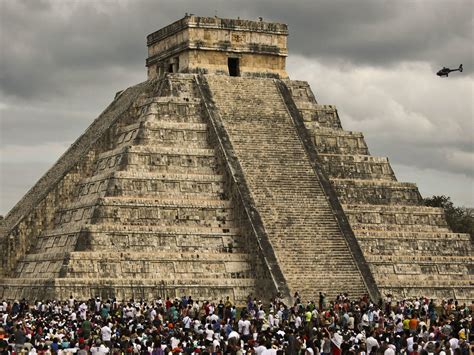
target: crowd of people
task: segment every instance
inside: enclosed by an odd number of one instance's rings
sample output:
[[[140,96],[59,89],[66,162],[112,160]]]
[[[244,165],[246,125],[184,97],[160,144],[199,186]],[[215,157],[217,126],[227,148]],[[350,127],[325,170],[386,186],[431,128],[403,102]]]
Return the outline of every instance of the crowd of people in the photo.
[[[194,300],[190,297],[158,299],[148,302],[136,300],[122,301],[96,298],[85,301],[77,301],[72,297],[67,301],[57,301],[51,300],[29,304],[26,300],[0,303],[0,350],[2,354],[146,354],[157,355],[180,354],[246,354],[269,355],[281,354],[362,355],[380,354],[389,355],[399,354],[414,355],[472,355],[474,351],[474,301],[468,305],[446,300],[439,304],[425,298],[394,301],[390,295],[375,305],[366,297],[350,300],[347,294],[339,294],[335,300],[327,300],[324,294],[320,293],[317,302],[303,303],[296,292],[293,304],[287,305],[278,296],[266,303],[249,295],[246,307],[236,307],[229,298],[215,302]]]

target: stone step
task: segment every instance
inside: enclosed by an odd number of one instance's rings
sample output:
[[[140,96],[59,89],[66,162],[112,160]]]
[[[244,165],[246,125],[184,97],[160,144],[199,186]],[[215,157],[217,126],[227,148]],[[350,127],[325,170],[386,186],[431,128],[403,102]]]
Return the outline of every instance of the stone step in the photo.
[[[375,157],[367,155],[331,154],[319,154],[319,155],[323,162],[323,168],[329,178],[348,179],[383,180],[392,181],[396,181],[396,178],[387,158],[381,157]]]
[[[410,254],[386,255],[377,255],[366,255],[367,261],[373,264],[377,263],[384,264],[398,263],[409,264],[421,263],[436,264],[456,264],[461,263],[470,264],[474,263],[474,256],[472,255],[467,256],[451,255],[427,255],[415,256]],[[412,252],[408,250],[407,253]]]
[[[296,103],[296,104],[305,122],[305,125],[310,129],[323,127],[322,128],[338,129],[342,130],[342,126],[338,114],[336,107],[333,105],[325,105],[312,103],[308,103],[304,104],[302,102]]]
[[[201,105],[201,99],[199,98],[188,97],[170,96],[152,96],[140,103],[139,107],[142,108],[147,107],[152,104],[163,104],[178,105],[182,105],[186,106],[188,105],[193,106],[197,106]]]
[[[358,155],[369,156],[369,151],[362,133],[360,132],[346,131],[339,129],[334,129],[319,127],[312,123],[305,122],[306,127],[309,129],[315,146],[318,153],[323,154],[336,154],[357,156]]]
[[[417,287],[423,286],[429,289],[432,286],[449,288],[450,287],[474,287],[474,277],[470,276],[466,277],[466,275],[461,273],[457,274],[434,274],[414,273],[408,272],[405,274],[393,274],[380,276],[376,275],[376,277],[380,287],[389,287],[395,284],[404,285],[404,287]]]
[[[160,98],[158,97],[145,103],[141,108],[141,113],[139,119],[150,120],[150,119],[157,120],[179,122],[184,122],[203,123],[202,112],[202,108],[200,100],[196,100],[190,99],[189,102],[181,100],[179,101],[175,98],[170,99],[168,98]]]
[[[339,197],[340,202],[345,205],[350,204],[394,205],[414,205],[419,206],[422,202],[422,198],[416,185],[417,184],[393,181],[375,180],[345,179],[333,179],[331,181]]]
[[[105,261],[105,260],[118,262],[119,261],[146,261],[150,262],[155,261],[183,261],[208,262],[218,261],[239,262],[249,261],[252,257],[247,253],[210,253],[188,252],[183,252],[171,253],[166,250],[154,250],[149,252],[144,251],[142,252],[120,251],[115,252],[105,251],[75,251],[68,254],[66,259],[70,262],[74,260],[79,261],[89,260],[90,261]],[[24,262],[41,262],[45,261],[52,262],[56,262],[64,257],[61,252],[50,252],[52,253],[32,254],[25,255]]]
[[[64,260],[64,252],[53,253],[31,254],[27,255],[18,266],[17,273],[27,278],[34,275],[40,278],[53,274],[60,275],[71,278],[99,278],[116,277],[155,278],[171,281],[175,279],[188,280],[212,278],[245,278],[258,277],[252,267],[252,257],[246,253],[227,253],[171,252],[160,250],[156,250],[149,252],[142,251],[134,252],[89,251],[81,252],[69,252]]]
[[[369,225],[371,224],[378,225],[378,229],[387,228],[387,225],[425,225],[439,227],[447,227],[443,210],[440,208],[436,208],[420,206],[396,205],[384,205],[362,204],[358,205],[351,204],[342,206],[351,225],[365,224]],[[361,229],[357,225],[355,229]]]
[[[87,204],[82,203],[72,204],[66,208],[58,211],[55,217],[55,227],[62,224],[105,223],[116,223],[119,219],[121,223],[140,225],[181,225],[219,227],[227,226],[232,219],[232,209],[230,202],[222,200],[200,199],[188,199],[178,198],[174,199],[152,198],[110,197],[106,197],[91,201]]]
[[[135,153],[156,154],[158,153],[172,155],[186,155],[207,156],[214,155],[214,150],[207,148],[198,148],[178,147],[156,146],[152,145],[148,146],[144,145],[132,145],[130,146],[124,147],[107,151],[98,155],[98,160],[101,160],[116,156],[125,153]]]
[[[115,149],[119,149],[127,145],[131,145],[137,136],[138,133],[140,128],[140,122],[136,122],[129,125],[118,127],[116,132],[115,135]]]
[[[58,210],[59,214],[80,208],[94,207],[99,206],[137,207],[141,206],[148,207],[160,207],[158,206],[167,207],[198,208],[231,208],[231,205],[229,201],[218,199],[210,199],[195,197],[197,198],[188,198],[181,196],[171,199],[160,198],[154,196],[150,197],[118,196],[108,196],[101,198],[97,198],[91,197],[86,200],[74,202],[63,208]]]
[[[454,299],[458,301],[462,305],[463,303],[467,305],[471,304],[474,297],[474,286],[463,286],[459,287],[455,286],[449,287],[443,286],[439,286],[435,283],[427,285],[416,285],[409,287],[404,287],[402,283],[397,286],[390,285],[388,286],[380,286],[380,292],[383,294],[392,294],[394,299],[412,299],[417,298],[423,295],[429,299],[438,300],[437,304],[440,304],[439,300]]]
[[[115,136],[116,137],[115,144],[117,148],[121,147],[127,143],[141,144],[152,143],[165,145],[178,145],[184,143],[188,146],[208,148],[207,137],[207,123],[196,123],[176,120],[176,122],[172,120],[165,121],[160,119],[158,115],[147,115],[141,117],[140,121],[122,127],[118,127]]]
[[[102,174],[94,176],[81,182],[78,187],[78,197],[87,196],[97,194],[101,196],[130,196],[143,197],[148,196],[152,197],[157,196],[165,198],[176,198],[180,196],[192,198],[198,195],[202,198],[207,198],[214,197],[215,199],[222,198],[224,193],[222,175],[157,173],[125,171],[116,171],[106,174]]]
[[[256,206],[281,269],[291,290],[298,290],[302,279],[308,284],[325,287],[319,275],[327,271],[329,265],[336,258],[321,247],[319,242],[330,238],[336,240],[335,244],[346,248],[334,249],[340,256],[340,262],[333,266],[343,264],[346,273],[352,281],[353,289],[361,290],[365,288],[361,275],[354,263],[352,257],[316,174],[308,160],[307,154],[280,93],[272,79],[247,79],[228,77],[208,76],[207,78],[219,116],[232,144],[233,152],[239,161],[247,184]],[[303,297],[307,299],[317,297],[316,286],[313,290],[305,287]],[[348,285],[342,276],[335,282],[342,288]],[[336,288],[331,284],[327,291]]]
[[[170,181],[183,181],[206,182],[222,182],[222,175],[218,174],[204,174],[182,173],[168,173],[138,172],[129,171],[111,171],[109,172],[105,172],[88,177],[81,181],[82,186],[94,183],[96,184],[109,179],[134,179],[141,178],[144,180],[160,179]]]
[[[207,140],[207,124],[201,123],[175,122],[171,122],[155,120],[149,120],[144,123],[137,136],[137,143],[144,145],[156,145],[186,147],[209,148],[209,144]]]
[[[383,224],[374,224],[352,222],[350,223],[353,230],[371,232],[381,233],[386,232],[391,232],[424,233],[450,233],[451,231],[447,225],[443,226],[443,227],[435,225],[423,225]]]
[[[301,104],[312,103],[317,104],[316,99],[310,87],[308,82],[305,81],[284,79],[284,81],[290,91],[291,95],[293,99],[297,104]]]
[[[380,255],[392,255],[405,254],[409,249],[413,256],[425,255],[429,255],[433,254],[438,255],[468,255],[472,254],[471,247],[471,242],[466,240],[440,239],[433,238],[429,239],[423,239],[419,240],[415,239],[398,239],[396,243],[393,240],[387,243],[387,239],[362,239],[358,238],[362,251],[369,255],[373,254]]]
[[[156,248],[171,250],[211,252],[238,252],[246,248],[249,244],[248,237],[242,237],[238,228],[226,226],[218,228],[206,227],[166,226],[158,226],[114,225],[110,224],[100,225],[73,225],[67,224],[62,227],[46,231],[39,236],[35,247],[31,252],[36,254],[38,253],[59,251],[68,252],[85,248],[92,250],[145,250]]]
[[[433,240],[445,242],[455,241],[470,242],[470,238],[469,234],[462,233],[426,231],[417,232],[415,231],[402,231],[370,230],[362,230],[352,229],[356,235],[358,240],[363,242],[373,240],[380,240],[381,243],[388,243],[400,240],[404,240],[408,241],[415,240],[431,241]]]
[[[100,155],[97,160],[94,174],[101,174],[109,171],[124,170],[151,172],[165,172],[176,173],[199,174],[214,174],[217,167],[217,163],[214,150],[210,149],[195,148],[173,147],[133,146],[120,149],[109,151]]]
[[[167,234],[172,235],[178,234],[181,235],[217,235],[239,235],[240,231],[239,228],[232,227],[226,228],[204,227],[174,226],[140,226],[123,224],[117,225],[83,224],[80,226],[75,226],[75,228],[69,228],[59,227],[54,229],[50,229],[42,233],[38,238],[43,238],[59,237],[70,234],[77,234],[83,231],[94,233],[129,233],[133,234],[138,233],[151,233],[163,235]]]

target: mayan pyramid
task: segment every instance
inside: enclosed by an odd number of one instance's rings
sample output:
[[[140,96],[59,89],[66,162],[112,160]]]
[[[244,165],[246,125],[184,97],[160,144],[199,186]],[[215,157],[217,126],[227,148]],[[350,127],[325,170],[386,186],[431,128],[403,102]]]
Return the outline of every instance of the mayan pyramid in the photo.
[[[7,299],[86,298],[98,296],[122,299],[191,295],[195,298],[216,300],[227,297],[242,304],[249,293],[266,299],[278,292],[288,300],[296,290],[307,300],[316,298],[320,290],[330,297],[345,291],[353,297],[369,294],[374,300],[390,292],[396,297],[422,296],[474,300],[473,253],[469,235],[451,233],[441,209],[424,207],[416,185],[397,181],[387,158],[371,156],[361,133],[344,131],[335,106],[318,104],[307,82],[290,80],[285,70],[288,30],[285,24],[188,16],[148,36],[147,81],[120,92],[105,110],[6,216],[0,231],[1,269],[0,296]]]

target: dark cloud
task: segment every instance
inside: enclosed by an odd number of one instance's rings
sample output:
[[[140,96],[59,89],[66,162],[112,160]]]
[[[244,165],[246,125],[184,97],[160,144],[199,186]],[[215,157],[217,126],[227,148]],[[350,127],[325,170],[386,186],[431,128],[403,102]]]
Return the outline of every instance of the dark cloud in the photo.
[[[293,51],[309,56],[314,56],[330,61],[335,59],[347,61],[356,65],[391,65],[404,61],[423,61],[431,63],[435,67],[442,65],[457,65],[462,62],[472,74],[473,66],[472,4],[467,1],[453,1],[448,3],[441,1],[375,1],[359,1],[355,4],[343,1],[324,1],[305,8],[297,8],[296,18],[289,17],[292,28],[298,35],[289,42]]]
[[[136,68],[142,64],[146,55],[145,35],[183,16],[185,12],[193,12],[201,15],[256,18],[261,15],[266,19],[289,23],[290,29],[289,47],[292,53],[319,58],[328,62],[344,61],[356,65],[390,65],[403,61],[417,60],[431,62],[434,68],[443,65],[456,65],[463,62],[467,72],[472,73],[473,67],[472,3],[468,1],[401,1],[368,0],[355,2],[327,0],[290,2],[278,0],[224,2],[220,1],[105,1],[101,2],[85,1],[26,1],[2,0],[2,48],[9,48],[2,51],[2,74],[0,80],[0,89],[4,94],[34,99],[40,91],[51,90],[58,95],[67,84],[61,80],[66,70],[79,74],[90,69],[99,72],[112,65],[127,68]]]
[[[473,60],[472,1],[362,0],[358,1],[340,0],[258,0],[221,1],[217,0],[143,1],[121,0],[112,1],[46,0],[0,0],[0,153],[16,144],[29,147],[49,147],[49,143],[70,144],[109,103],[117,91],[145,80],[146,35],[184,16],[185,12],[205,16],[256,19],[261,15],[265,20],[288,23],[290,31],[289,44],[291,74],[310,81],[314,90],[326,99],[325,103],[338,103],[349,114],[345,121],[368,133],[368,138],[377,154],[390,154],[393,160],[407,166],[430,167],[471,176],[472,172],[462,164],[464,153],[472,155],[472,88]],[[443,81],[426,80],[441,66],[456,66],[462,62],[466,72]],[[18,183],[10,172],[21,171],[1,163],[2,186],[8,186]],[[421,131],[420,140],[404,138],[410,130],[410,119],[419,122],[414,126]],[[368,86],[380,85],[384,90],[366,92],[367,99],[353,94],[365,90],[358,82]],[[405,71],[397,77],[397,70],[403,71],[403,63],[424,63],[418,70]],[[360,68],[375,69],[369,82],[357,73]],[[436,132],[446,125],[443,117],[456,116],[441,138]],[[1,201],[5,198],[12,204],[22,196],[14,198],[3,187]],[[22,177],[31,176],[29,181],[21,186],[31,185],[40,174],[27,171]],[[455,82],[471,78],[470,90]],[[386,137],[386,126],[398,133],[400,137]],[[390,96],[400,91],[409,93],[391,102]],[[383,70],[392,73],[385,81],[377,81]],[[308,64],[313,62],[319,65],[317,72],[311,72]],[[376,124],[375,115],[384,115],[383,124]],[[448,99],[451,105],[431,104]],[[22,156],[25,166],[35,161]],[[436,85],[440,88],[427,92],[423,85],[430,88]],[[48,161],[53,162],[58,157],[51,154]],[[409,154],[410,147],[421,153]],[[305,66],[297,71],[298,63]],[[398,148],[403,143],[407,148]],[[12,191],[20,191],[16,186]]]

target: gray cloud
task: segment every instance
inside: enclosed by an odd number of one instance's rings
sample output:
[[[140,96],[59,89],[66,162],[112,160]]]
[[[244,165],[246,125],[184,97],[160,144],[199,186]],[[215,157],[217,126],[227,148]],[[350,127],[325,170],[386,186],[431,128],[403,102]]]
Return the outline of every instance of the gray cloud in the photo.
[[[237,17],[252,19],[263,16],[265,20],[289,23],[289,71],[292,78],[309,80],[316,94],[326,103],[336,103],[344,114],[344,127],[364,131],[375,154],[389,155],[392,161],[422,169],[431,168],[472,177],[472,171],[463,163],[472,153],[473,116],[472,105],[473,62],[472,1],[363,0],[359,1],[301,0],[294,2],[283,0],[258,0],[221,1],[217,0],[147,1],[0,0],[0,130],[0,152],[11,151],[13,146],[32,147],[48,147],[53,143],[72,142],[111,101],[116,91],[145,80],[146,35],[182,17],[185,12],[206,16]],[[11,189],[17,192],[16,198],[9,192],[19,168],[11,168],[1,156],[2,198],[11,207],[20,197],[18,185]],[[465,67],[465,73],[454,75],[447,80],[437,78],[433,74],[441,65],[454,66],[462,62]],[[26,168],[22,178],[23,186],[31,185],[39,175]],[[25,154],[18,157],[26,166],[35,161]],[[45,159],[51,163],[58,157],[55,150]],[[417,129],[416,137],[410,132],[411,126]]]
[[[327,62],[342,61],[356,65],[392,65],[401,61],[425,61],[431,63],[434,69],[442,65],[457,65],[462,61],[467,71],[472,72],[473,64],[472,41],[472,10],[470,1],[452,1],[448,4],[441,1],[391,1],[369,0],[354,2],[325,0],[316,2],[312,0],[293,2],[272,0],[223,2],[219,1],[186,1],[173,2],[141,1],[107,1],[103,2],[75,1],[22,1],[4,0],[2,8],[2,48],[7,48],[2,54],[2,75],[0,79],[0,89],[4,94],[34,99],[42,92],[44,97],[50,91],[59,96],[65,87],[70,87],[62,78],[72,70],[77,75],[100,72],[111,66],[137,68],[146,56],[145,35],[183,16],[185,11],[212,16],[215,9],[220,16],[257,18],[257,16],[288,23],[290,27],[290,37],[289,44],[291,53],[320,58]]]

